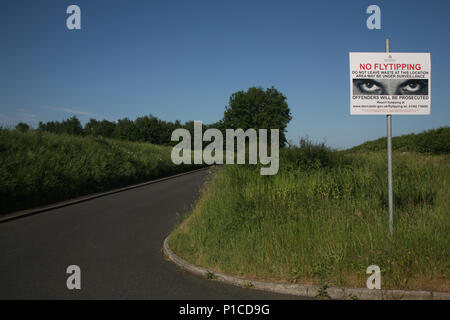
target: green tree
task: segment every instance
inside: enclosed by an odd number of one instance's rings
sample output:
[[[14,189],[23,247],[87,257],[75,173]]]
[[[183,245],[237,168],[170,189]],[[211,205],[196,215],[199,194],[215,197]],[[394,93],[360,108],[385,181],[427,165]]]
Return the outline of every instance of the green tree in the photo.
[[[85,135],[89,135],[96,136],[98,135],[99,123],[100,122],[95,119],[91,118],[85,125],[84,130]]]
[[[63,133],[65,133],[71,135],[79,135],[77,136],[83,135],[83,129],[79,120],[76,116],[75,116],[63,121],[61,124]]]
[[[110,138],[113,137],[114,132],[116,124],[107,120],[98,121],[94,119],[90,119],[90,120],[85,126],[84,131],[86,135],[92,135],[97,137],[98,136]]]
[[[137,118],[135,122],[136,127],[139,133],[139,139],[142,141],[149,142],[155,144],[163,144],[163,140],[161,136],[162,126],[162,121],[152,115],[148,115],[150,116],[145,116]]]
[[[114,137],[119,139],[133,141],[138,141],[139,139],[139,132],[134,122],[128,119],[129,118],[119,119],[118,121],[114,131]]]
[[[56,121],[52,121],[45,123],[44,123],[41,121],[40,121],[38,126],[38,130],[41,131],[43,131],[55,133],[61,133],[60,130],[61,125],[60,123]]]
[[[287,124],[291,119],[290,110],[286,101],[286,97],[273,87],[265,90],[260,87],[252,87],[246,91],[240,91],[232,94],[229,100],[229,105],[226,107],[222,124],[224,128],[236,129],[239,128],[246,130],[250,128],[259,129],[280,129],[280,145],[283,146],[286,142],[285,136]]]
[[[15,129],[19,131],[24,132],[28,131],[30,128],[30,126],[28,124],[21,122],[16,125]]]
[[[79,120],[77,117],[74,116],[70,118],[61,122],[56,121],[52,121],[45,123],[39,122],[38,130],[45,131],[57,134],[81,135],[83,135],[83,129]]]

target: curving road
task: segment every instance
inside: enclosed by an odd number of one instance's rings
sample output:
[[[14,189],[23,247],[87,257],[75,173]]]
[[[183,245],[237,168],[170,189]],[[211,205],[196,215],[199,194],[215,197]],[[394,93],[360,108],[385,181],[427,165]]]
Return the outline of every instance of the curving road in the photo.
[[[204,170],[130,190],[7,222],[0,223],[0,299],[294,299],[299,297],[270,293],[227,285],[190,274],[164,259],[161,250],[164,238],[169,234],[177,220],[177,213],[182,214],[188,211],[198,196],[199,190],[209,171]],[[67,276],[66,268],[70,265],[78,265],[81,269],[81,290],[67,290],[66,285]]]

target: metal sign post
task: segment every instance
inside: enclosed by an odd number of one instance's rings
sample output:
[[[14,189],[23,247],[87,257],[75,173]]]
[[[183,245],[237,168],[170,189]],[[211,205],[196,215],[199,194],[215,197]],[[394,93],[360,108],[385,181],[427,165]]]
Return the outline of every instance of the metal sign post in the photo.
[[[388,114],[386,117],[387,121],[387,143],[388,177],[388,193],[389,215],[389,231],[392,236],[393,230],[393,199],[392,176],[392,115]],[[386,39],[386,52],[389,53],[390,51],[390,39]]]

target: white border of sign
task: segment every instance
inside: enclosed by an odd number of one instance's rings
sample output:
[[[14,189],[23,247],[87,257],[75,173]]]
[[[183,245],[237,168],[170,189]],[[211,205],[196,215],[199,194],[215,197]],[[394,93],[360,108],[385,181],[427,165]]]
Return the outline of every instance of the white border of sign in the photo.
[[[402,115],[429,115],[431,111],[431,53],[415,53],[349,52],[350,66],[350,115],[385,115],[389,114]]]

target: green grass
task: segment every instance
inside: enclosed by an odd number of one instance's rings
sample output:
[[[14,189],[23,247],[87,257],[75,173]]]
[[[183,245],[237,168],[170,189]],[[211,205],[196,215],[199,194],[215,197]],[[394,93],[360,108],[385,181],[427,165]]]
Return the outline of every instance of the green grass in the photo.
[[[310,284],[365,287],[367,278],[366,268],[374,263],[382,269],[382,288],[415,289],[449,291],[450,250],[449,235],[449,165],[450,155],[430,155],[404,151],[393,153],[394,196],[395,200],[394,235],[390,238],[388,228],[386,152],[333,152],[325,146],[303,141],[301,148],[287,148],[281,154],[279,174],[272,176],[261,176],[256,166],[231,165],[218,169],[205,186],[202,196],[190,214],[179,224],[169,240],[172,250],[183,258],[214,272],[223,272],[255,278]]]
[[[0,214],[47,204],[88,194],[107,190],[173,174],[195,168],[187,165],[175,166],[170,159],[171,148],[143,143],[136,143],[99,138],[87,137],[80,137],[42,133],[35,131],[22,133],[18,131],[0,129]]]
[[[393,150],[402,151],[412,151],[431,154],[450,154],[450,127],[447,126],[436,129],[432,129],[418,134],[411,134],[399,136],[392,139],[392,146]],[[386,150],[386,138],[381,138],[376,140],[367,142],[353,148],[354,151],[382,151]]]

